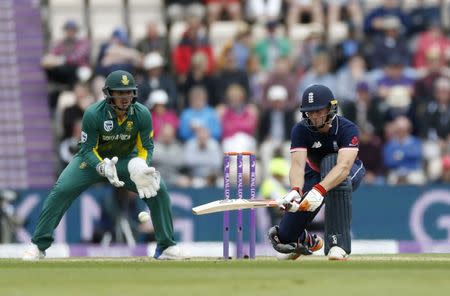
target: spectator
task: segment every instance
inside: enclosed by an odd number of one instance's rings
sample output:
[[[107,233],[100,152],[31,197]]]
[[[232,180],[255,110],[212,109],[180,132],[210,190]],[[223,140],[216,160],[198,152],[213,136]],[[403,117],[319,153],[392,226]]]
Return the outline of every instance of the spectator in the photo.
[[[75,85],[73,92],[75,99],[75,104],[63,110],[63,135],[62,139],[73,137],[74,125],[82,119],[84,112],[88,106],[95,102],[93,98],[87,85],[79,83]]]
[[[210,136],[218,141],[221,136],[221,127],[219,119],[214,109],[207,104],[207,93],[205,89],[199,85],[191,89],[188,95],[189,99],[189,107],[183,110],[180,117],[180,122],[179,135],[182,140],[185,141],[189,140],[195,137],[195,131],[201,127],[208,129]]]
[[[72,123],[71,128],[70,135],[62,140],[59,145],[59,157],[61,161],[59,171],[62,171],[69,163],[78,152],[80,148],[79,143],[81,139],[81,119],[75,119]]]
[[[246,3],[246,11],[247,19],[256,22],[260,23],[264,23],[268,21],[274,21],[279,20],[282,8],[282,0],[247,0]]]
[[[291,26],[299,22],[299,17],[304,15],[302,13],[307,13],[309,17],[308,20],[311,22],[323,24],[324,22],[324,18],[322,2],[317,0],[290,0],[287,9],[287,15],[286,22],[287,26]]]
[[[155,90],[150,94],[148,99],[146,103],[147,107],[150,109],[152,117],[152,121],[154,136],[154,140],[158,140],[159,135],[161,130],[164,125],[168,125],[172,127],[176,131],[179,124],[179,120],[175,112],[167,109],[168,100],[169,102],[167,93],[163,90]]]
[[[368,184],[375,184],[379,185],[384,183],[384,172],[382,152],[382,143],[381,138],[374,134],[374,128],[369,124],[364,125],[358,125],[360,128],[360,140],[358,157],[363,161],[366,171],[364,182]]]
[[[341,42],[337,44],[333,50],[333,55],[334,59],[335,69],[340,69],[347,64],[349,60],[353,57],[357,55],[362,55],[364,50],[364,46],[369,47],[367,42],[363,42],[362,38],[358,36],[358,32],[354,28],[350,27],[348,34]]]
[[[215,85],[213,77],[207,73],[207,58],[205,54],[201,52],[197,52],[192,56],[191,67],[186,79],[186,81],[182,84],[181,88],[183,93],[183,101],[179,109],[180,110],[188,106],[187,100],[188,94],[193,87],[198,86],[204,87],[207,91],[209,101],[208,104],[211,105],[214,103],[212,98],[215,98]]]
[[[262,107],[265,109],[270,108],[271,103],[268,98],[268,91],[272,86],[276,85],[283,86],[287,92],[287,101],[285,101],[285,107],[293,110],[299,106],[299,101],[296,90],[297,86],[297,80],[291,72],[289,59],[284,57],[279,57],[276,61],[273,69],[269,75],[268,80],[264,87],[264,94],[262,103]]]
[[[139,87],[138,97],[138,101],[142,103],[146,102],[149,97],[150,93],[156,90],[162,89],[167,93],[169,102],[167,106],[172,109],[175,110],[177,106],[177,91],[175,82],[170,75],[166,74],[163,69],[164,65],[164,60],[160,53],[156,52],[151,52],[145,56],[143,66],[146,72],[145,76]]]
[[[396,0],[383,0],[382,5],[377,7],[367,14],[364,20],[364,32],[371,37],[375,35],[383,33],[384,19],[387,16],[396,16],[401,22],[404,33],[408,33],[410,26],[410,21],[408,17],[402,10],[400,6],[400,1]]]
[[[436,80],[444,74],[444,69],[442,65],[441,59],[441,55],[438,48],[434,47],[429,49],[428,50],[425,57],[425,63],[423,67],[419,70],[420,72],[421,78],[417,80],[414,86],[414,93],[418,107],[424,109],[427,103],[433,99],[433,92],[431,91],[434,87]]]
[[[184,82],[191,66],[191,60],[193,55],[198,52],[203,52],[206,56],[208,61],[207,66],[207,73],[210,74],[214,71],[214,59],[212,47],[211,47],[206,30],[201,23],[201,19],[191,16],[187,22],[187,28],[182,37],[181,42],[172,50],[172,59],[175,71],[181,82]]]
[[[224,141],[234,136],[239,133],[243,133],[251,137],[255,137],[258,120],[258,109],[252,104],[247,103],[247,99],[245,89],[241,86],[237,84],[231,84],[226,91],[226,103],[218,108],[218,114],[221,121],[222,129],[222,138]]]
[[[324,28],[322,24],[314,24],[310,29],[308,34],[303,41],[299,45],[299,47],[295,49],[294,57],[295,59],[295,70],[300,78],[305,72],[309,70],[312,66],[314,57],[320,52],[326,50]]]
[[[91,87],[95,103],[96,102],[106,99],[105,98],[105,96],[103,92],[103,87],[105,84],[105,77],[98,75],[94,77],[91,82]]]
[[[130,46],[127,33],[123,30],[117,27],[113,32],[109,41],[106,42],[101,45],[97,61],[97,68],[96,72],[102,76],[106,76],[113,71],[118,70],[124,70],[134,74],[135,67],[141,66],[142,58],[139,52]]]
[[[192,177],[192,186],[197,187],[212,186],[216,184],[216,179],[220,174],[222,163],[222,152],[218,141],[210,136],[208,128],[203,127],[198,127],[195,131],[195,136],[185,143],[184,152],[186,165],[190,172],[190,176]]]
[[[63,39],[55,44],[48,54],[44,55],[41,64],[45,69],[49,79],[52,82],[62,83],[70,88],[75,84],[78,79],[77,76],[77,70],[81,67],[85,66],[89,67],[90,45],[86,38],[81,38],[78,36],[79,30],[78,24],[72,20],[68,20],[64,25],[64,29],[65,35]]]
[[[158,31],[159,27],[157,22],[153,21],[149,21],[146,26],[146,35],[137,42],[136,48],[141,54],[146,55],[152,52],[157,52],[162,55],[164,60],[169,60],[167,55],[169,48],[168,41],[166,37],[161,35]]]
[[[268,77],[267,72],[262,69],[259,59],[256,55],[252,54],[249,58],[247,65],[247,71],[249,78],[249,84],[250,90],[249,97],[250,101],[258,105],[258,106],[262,106],[262,100],[264,93],[264,88],[267,82]]]
[[[59,94],[64,90],[71,90],[75,84],[79,79],[79,73],[84,72],[80,69],[86,69],[86,71],[91,72],[89,67],[90,47],[89,41],[85,38],[81,38],[78,36],[79,30],[78,24],[72,20],[68,20],[64,25],[64,38],[56,43],[54,47],[48,53],[44,55],[41,61],[41,66],[45,69],[48,79],[51,84],[52,88],[49,93],[49,108],[53,111],[56,107]]]
[[[237,68],[245,71],[248,61],[250,55],[253,47],[253,42],[250,29],[249,29],[248,25],[243,25],[240,29],[233,43],[232,48],[233,53]]]
[[[365,61],[360,55],[355,55],[350,58],[347,64],[337,72],[336,77],[336,97],[339,98],[339,104],[342,105],[348,102],[356,102],[356,94],[357,84],[362,81],[366,81],[366,65]]]
[[[359,32],[362,31],[363,18],[363,14],[361,5],[360,1],[356,0],[345,0],[343,1],[327,0],[328,7],[328,24],[330,27],[334,25],[340,21],[341,17],[341,13],[344,9],[349,17],[349,25],[355,29]]]
[[[416,50],[414,57],[414,66],[419,69],[426,67],[427,63],[427,56],[431,55],[435,55],[438,60],[441,67],[445,65],[445,56],[446,52],[450,50],[450,39],[444,34],[442,26],[440,21],[435,20],[429,23],[428,30],[420,34],[417,40]]]
[[[288,93],[285,87],[281,85],[272,85],[268,90],[267,95],[268,105],[261,117],[258,134],[259,142],[268,141],[280,144],[290,139],[290,132],[296,121],[295,116],[296,108],[291,108],[288,104]]]
[[[431,1],[417,0],[415,5],[409,13],[409,18],[411,21],[411,25],[410,34],[414,35],[421,32],[426,30],[427,26],[433,22],[437,22],[442,23],[441,18],[441,9],[444,9],[441,6],[441,1]]]
[[[241,5],[239,0],[204,0],[205,4],[207,8],[208,19],[208,23],[211,24],[214,22],[219,20],[222,13],[226,12],[229,18],[230,19],[236,21],[241,20],[242,13],[241,12]]]
[[[167,5],[167,10],[166,10],[169,22],[172,23],[177,22],[184,21],[190,17],[188,16],[194,16],[200,19],[203,19],[206,13],[206,9],[199,0],[167,0],[163,2]]]
[[[215,78],[215,85],[214,98],[210,100],[212,106],[217,106],[217,105],[225,102],[225,98],[226,92],[229,86],[233,84],[237,84],[241,86],[247,94],[250,91],[248,75],[244,70],[240,70],[237,66],[236,62],[235,57],[232,50],[231,44],[224,45],[224,47],[218,59],[218,66],[219,70]]]
[[[289,152],[290,145],[289,141],[292,127],[294,126],[297,120],[295,115],[296,109],[294,109],[287,107],[288,92],[287,92],[286,88],[280,85],[274,85],[269,88],[267,96],[270,104],[267,109],[264,110],[259,124],[258,139],[260,146],[259,150],[262,164],[267,164],[274,156],[278,149],[282,153],[285,146]]]
[[[383,68],[387,63],[389,57],[394,56],[401,57],[403,65],[408,65],[410,62],[409,57],[410,55],[406,38],[401,33],[401,22],[396,16],[392,16],[382,18],[381,27],[382,31],[377,35],[373,37],[373,51],[369,60],[372,68]]]
[[[298,90],[299,98],[307,87],[313,84],[321,84],[326,86],[331,89],[336,89],[336,80],[335,76],[331,72],[331,63],[329,53],[323,51],[318,53],[314,56],[312,68],[305,74],[301,81],[299,85]]]
[[[161,174],[161,176],[169,186],[171,185],[183,187],[189,186],[190,182],[187,176],[181,173],[183,168],[185,167],[185,161],[182,156],[185,152],[181,144],[176,140],[176,128],[172,125],[163,123],[160,127],[160,133],[158,137],[155,141],[155,156],[153,162],[153,164]]]
[[[411,135],[412,127],[410,122],[406,117],[400,116],[393,123],[392,138],[388,140],[383,149],[384,153],[384,164],[388,170],[387,182],[390,184],[413,184],[420,185],[426,182],[422,166],[422,145],[421,140]]]
[[[434,99],[426,104],[423,113],[419,114],[418,122],[420,122],[420,134],[424,140],[424,156],[427,174],[430,180],[436,180],[441,177],[442,173],[441,160],[442,155],[447,153],[447,147],[450,137],[450,82],[448,78],[444,77],[441,77],[436,80],[432,93],[434,94]]]
[[[414,80],[407,76],[404,72],[404,58],[398,55],[393,55],[388,57],[386,65],[384,67],[383,73],[381,77],[377,82],[377,95],[382,98],[386,98],[389,92],[390,88],[397,86],[402,86],[408,89],[409,93],[412,94],[413,92]]]
[[[259,58],[261,64],[264,70],[271,70],[277,58],[282,57],[288,57],[291,52],[291,45],[289,40],[284,36],[277,36],[278,21],[271,21],[266,24],[267,32],[267,36],[256,44],[254,51]]]
[[[425,125],[427,127],[427,131],[426,135],[431,139],[435,140],[438,139],[444,142],[450,135],[450,81],[447,77],[442,77],[437,79],[434,87],[434,92],[435,100],[429,103],[427,108],[427,112],[424,119]]]

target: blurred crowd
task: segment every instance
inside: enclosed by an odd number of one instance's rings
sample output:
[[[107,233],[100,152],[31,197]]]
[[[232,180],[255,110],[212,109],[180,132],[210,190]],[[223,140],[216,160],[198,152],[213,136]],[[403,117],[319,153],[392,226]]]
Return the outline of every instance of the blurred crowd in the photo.
[[[444,3],[438,0],[417,1],[412,9],[405,10],[398,0],[382,0],[378,6],[368,8],[365,0],[246,0],[199,0],[165,1],[165,29],[153,21],[146,24],[146,35],[132,43],[125,28],[116,28],[99,48],[92,48],[90,41],[80,33],[80,24],[68,19],[63,28],[66,37],[51,44],[42,60],[49,82],[49,105],[53,114],[62,169],[77,151],[83,112],[90,104],[103,99],[102,89],[105,76],[113,70],[124,69],[136,75],[139,87],[138,101],[147,106],[152,113],[155,145],[154,164],[169,185],[199,187],[221,184],[223,151],[255,151],[259,161],[260,181],[287,179],[285,174],[280,174],[281,161],[289,162],[290,129],[302,118],[299,112],[300,95],[307,86],[314,83],[324,84],[332,89],[339,103],[339,113],[358,124],[360,131],[360,156],[368,170],[364,182],[371,184],[399,184],[450,183],[450,41],[445,24]],[[223,35],[228,36],[233,27],[233,36],[215,44],[210,39],[210,28],[225,21],[228,26]],[[168,32],[182,21],[183,29],[176,43],[171,42]],[[300,41],[290,37],[299,24],[308,29]],[[348,30],[338,39],[336,30],[343,23]],[[266,185],[263,192],[270,192]]]

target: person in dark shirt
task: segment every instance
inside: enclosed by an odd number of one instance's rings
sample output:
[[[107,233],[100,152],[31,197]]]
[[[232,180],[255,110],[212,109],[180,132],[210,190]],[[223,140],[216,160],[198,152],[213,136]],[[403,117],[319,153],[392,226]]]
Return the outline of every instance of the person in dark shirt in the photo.
[[[291,134],[291,165],[289,173],[291,191],[283,197],[277,200],[280,207],[286,211],[279,225],[272,227],[269,231],[269,237],[275,250],[279,252],[278,259],[296,260],[300,255],[309,255],[323,247],[324,243],[320,237],[313,235],[306,230],[325,202],[325,224],[325,253],[330,260],[345,260],[351,250],[350,232],[351,214],[351,192],[357,189],[366,172],[362,162],[358,159],[359,133],[355,124],[343,117],[337,115],[337,101],[329,88],[323,85],[312,85],[306,88],[302,96],[302,103],[300,109],[304,118],[293,127]]]

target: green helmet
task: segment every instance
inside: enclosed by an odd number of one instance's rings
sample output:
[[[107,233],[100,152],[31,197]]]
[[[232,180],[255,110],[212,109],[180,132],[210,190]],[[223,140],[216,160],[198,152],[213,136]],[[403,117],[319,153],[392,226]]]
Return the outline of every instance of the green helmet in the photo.
[[[103,88],[103,92],[105,96],[107,103],[114,105],[113,98],[111,92],[115,90],[122,91],[129,91],[129,90],[133,91],[133,95],[132,104],[136,102],[137,98],[137,88],[134,77],[130,73],[126,71],[121,70],[117,70],[110,73],[106,78],[105,85]]]

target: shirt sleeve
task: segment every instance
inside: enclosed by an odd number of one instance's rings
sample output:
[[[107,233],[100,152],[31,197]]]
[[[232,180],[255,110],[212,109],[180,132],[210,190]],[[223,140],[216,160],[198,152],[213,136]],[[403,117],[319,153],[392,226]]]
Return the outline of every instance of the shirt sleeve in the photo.
[[[291,147],[290,151],[293,152],[301,150],[306,150],[307,148],[306,137],[307,133],[305,131],[305,127],[304,127],[299,123],[293,127],[293,128],[291,132]]]
[[[88,165],[94,168],[103,160],[98,153],[97,148],[98,150],[98,141],[99,135],[98,130],[96,124],[95,116],[92,112],[86,111],[84,114],[82,121],[81,141],[81,147],[80,154],[83,158],[84,161],[88,163]]]
[[[359,133],[357,127],[353,125],[349,125],[342,129],[342,133],[338,140],[338,145],[340,149],[359,149]]]
[[[136,146],[139,157],[145,160],[148,165],[150,165],[153,155],[154,147],[154,143],[153,139],[154,135],[151,116],[148,109],[144,109],[139,117],[139,124],[140,128],[137,137]]]

